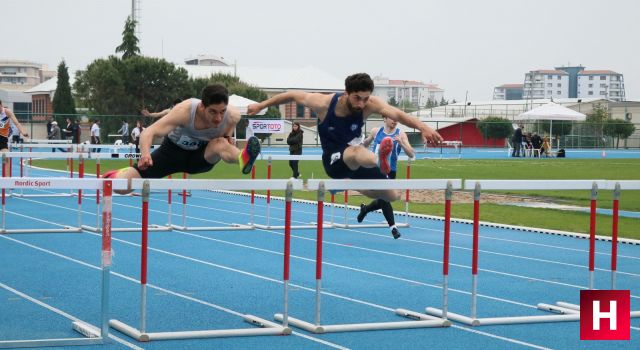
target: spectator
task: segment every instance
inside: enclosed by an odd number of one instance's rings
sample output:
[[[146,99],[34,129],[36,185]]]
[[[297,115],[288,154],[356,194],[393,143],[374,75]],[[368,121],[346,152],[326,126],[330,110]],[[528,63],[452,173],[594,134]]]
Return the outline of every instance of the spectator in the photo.
[[[123,123],[121,127],[118,131],[121,134],[122,138],[122,144],[125,145],[129,144],[129,126],[127,121],[123,119]]]
[[[100,137],[100,121],[97,119],[95,119],[90,131],[91,139],[91,144],[101,144]],[[93,152],[99,152],[101,148],[94,148],[90,151]]]
[[[142,123],[139,119],[137,122],[136,120],[136,125],[131,132],[131,135],[132,141],[136,148],[136,153],[139,153],[139,138],[142,131],[143,130]]]
[[[287,136],[287,144],[289,145],[289,149],[290,155],[302,155],[303,135],[303,131],[300,126],[299,122],[292,122],[292,129],[291,133]],[[300,160],[289,160],[289,165],[292,170],[294,179],[300,176],[298,165]]]
[[[51,130],[48,134],[47,138],[50,140],[60,140],[61,138],[61,130],[58,125],[57,121],[53,120],[52,122],[51,120]],[[63,152],[65,152],[66,151],[62,148],[57,148]],[[56,148],[52,148],[52,152],[56,152]]]
[[[533,153],[532,148],[532,136],[531,132],[527,132],[523,142],[524,148],[524,155],[528,157],[531,157]]]
[[[49,116],[48,119],[46,126],[47,134],[48,136],[51,133],[53,120],[53,116]]]
[[[512,143],[513,148],[512,157],[520,157],[520,153],[521,151],[523,134],[522,133],[522,124],[519,124],[515,131],[511,141]]]
[[[550,140],[548,136],[545,136],[542,144],[541,153],[548,157],[551,156],[551,149]]]
[[[77,119],[74,119],[72,126],[72,133],[73,141],[71,141],[75,144],[80,144],[81,128]]]
[[[542,145],[543,140],[542,139],[536,132],[534,132],[531,138],[532,148],[535,150],[540,150]],[[540,153],[538,153],[538,156],[540,156]]]

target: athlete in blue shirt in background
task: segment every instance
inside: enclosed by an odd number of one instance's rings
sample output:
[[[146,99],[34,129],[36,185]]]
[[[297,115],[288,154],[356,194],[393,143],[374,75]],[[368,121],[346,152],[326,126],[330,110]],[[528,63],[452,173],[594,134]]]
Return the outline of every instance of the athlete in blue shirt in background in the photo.
[[[335,179],[385,179],[390,170],[388,157],[392,149],[392,139],[387,139],[381,143],[381,151],[378,157],[362,144],[362,127],[366,118],[375,113],[399,122],[404,125],[419,130],[425,142],[440,143],[443,139],[437,132],[417,119],[390,105],[378,97],[371,95],[374,89],[374,82],[367,73],[358,73],[345,78],[345,92],[332,94],[310,93],[299,91],[289,91],[278,94],[262,102],[248,105],[248,115],[254,115],[264,108],[293,101],[310,108],[318,115],[318,129],[323,151],[322,159],[324,168],[328,176]],[[379,199],[385,216],[393,218],[393,211],[390,202],[400,198],[395,190],[362,190],[361,193],[373,199]]]
[[[389,154],[387,163],[389,164],[390,170],[387,176],[390,179],[396,179],[398,156],[402,150],[411,158],[415,157],[415,153],[409,142],[406,134],[397,127],[398,122],[387,117],[383,117],[383,127],[372,129],[370,135],[364,140],[363,145],[368,148],[373,142],[372,150],[375,154],[379,155],[381,151],[381,146],[386,138],[392,140],[392,150]],[[366,206],[363,202],[360,208],[360,212],[357,217],[358,222],[362,222],[369,212],[384,208],[384,204],[380,199],[376,199]],[[384,215],[394,237],[401,236],[395,224],[393,216]]]

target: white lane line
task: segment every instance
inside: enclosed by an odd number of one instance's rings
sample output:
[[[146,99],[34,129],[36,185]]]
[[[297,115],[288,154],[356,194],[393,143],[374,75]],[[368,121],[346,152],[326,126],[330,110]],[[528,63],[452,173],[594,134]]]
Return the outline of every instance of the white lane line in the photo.
[[[242,318],[244,314],[190,296],[151,284],[147,284],[148,287],[187,300],[201,304]],[[85,262],[32,244],[20,241],[4,235],[0,235],[0,237],[45,253],[76,263],[95,270],[101,270],[100,267]],[[316,342],[338,349],[349,349],[340,345],[324,340],[305,335],[298,332],[293,332],[292,334],[308,340]],[[112,271],[111,274],[139,285],[140,281],[128,276],[118,273]],[[110,338],[119,339],[125,344],[131,344],[123,340],[110,334]],[[87,234],[94,236],[101,237],[101,235],[95,233],[87,232]],[[271,280],[275,282],[282,283],[281,281],[274,280],[264,277],[263,279]],[[122,240],[117,240],[131,244],[133,243]],[[254,277],[263,277],[258,275],[254,275]],[[136,347],[132,349],[143,349]],[[0,287],[4,284],[0,283]],[[67,315],[63,311],[59,311]]]
[[[281,284],[284,282],[275,279],[232,268],[190,257],[157,249],[149,249],[169,255],[200,263],[206,265],[212,266],[254,277],[264,280]],[[463,326],[451,325],[452,328],[493,338],[520,345],[531,347],[537,349],[547,349],[540,346],[515,339],[504,337],[485,332],[474,330]],[[101,268],[82,261],[24,242],[5,236],[0,236],[0,238],[5,238],[15,242],[52,255],[98,270]],[[167,293],[211,307],[219,307],[219,306],[191,297],[156,286],[148,283],[147,286]],[[322,292],[324,294],[342,299],[353,301],[387,311],[394,312],[395,309],[388,307],[335,294]],[[303,337],[303,338],[319,342],[326,345],[333,344],[335,348],[342,349],[346,349],[344,347],[308,336]],[[130,281],[140,283],[135,279],[119,273],[111,272],[114,275]],[[312,292],[316,292],[314,288],[309,288],[294,284],[289,284],[293,287]],[[119,239],[114,240],[134,246],[140,246],[138,244]],[[89,235],[100,237],[100,235],[95,233],[87,232]]]
[[[9,286],[1,282],[0,283],[0,287],[13,293],[31,302],[49,310],[70,320],[74,322],[81,322],[87,324],[91,324],[67,313],[51,305],[45,303],[28,295]],[[126,341],[110,333],[109,334],[109,338],[114,340],[119,343],[131,349],[138,350],[144,350],[144,349]],[[99,329],[100,327],[93,325],[91,325]]]

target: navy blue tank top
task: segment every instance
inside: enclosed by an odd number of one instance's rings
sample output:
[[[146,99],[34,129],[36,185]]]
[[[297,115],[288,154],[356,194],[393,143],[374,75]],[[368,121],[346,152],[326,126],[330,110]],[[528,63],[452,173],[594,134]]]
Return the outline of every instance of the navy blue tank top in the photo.
[[[335,115],[335,107],[339,97],[344,93],[336,93],[333,97],[324,120],[318,124],[318,131],[320,138],[323,153],[331,153],[341,151],[348,146],[349,142],[356,138],[361,137],[364,120],[362,111],[354,114],[343,117],[339,117]]]

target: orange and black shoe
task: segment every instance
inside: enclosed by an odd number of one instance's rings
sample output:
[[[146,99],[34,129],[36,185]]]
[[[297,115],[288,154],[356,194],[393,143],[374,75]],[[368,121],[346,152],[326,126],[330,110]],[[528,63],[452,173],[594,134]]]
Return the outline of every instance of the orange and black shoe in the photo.
[[[385,137],[380,143],[378,154],[378,163],[380,170],[384,175],[388,175],[391,171],[390,157],[393,149],[393,140],[389,137]]]
[[[243,174],[250,174],[251,170],[256,159],[260,153],[261,149],[261,145],[259,139],[253,136],[248,139],[246,144],[244,148],[241,152],[238,158],[239,162],[240,168]]]

